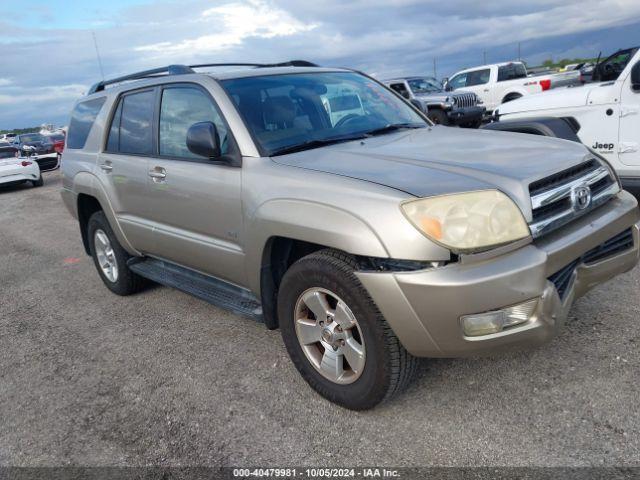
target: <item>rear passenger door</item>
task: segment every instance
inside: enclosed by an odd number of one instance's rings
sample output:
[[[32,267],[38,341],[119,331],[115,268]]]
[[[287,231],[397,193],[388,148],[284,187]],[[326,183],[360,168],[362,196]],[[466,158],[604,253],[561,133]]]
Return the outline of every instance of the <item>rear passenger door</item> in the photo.
[[[149,157],[154,153],[153,134],[154,110],[157,88],[149,88],[136,91],[128,92],[120,96],[112,116],[106,147],[99,157],[98,162],[100,180],[106,190],[119,224],[128,240],[135,248],[143,253],[147,253],[153,250],[154,237],[151,224],[148,220],[149,210],[147,183]]]
[[[150,161],[147,181],[149,210],[149,220],[153,223],[156,241],[153,253],[159,257],[241,285],[245,283],[242,235],[241,169],[221,162],[215,162],[190,152],[186,144],[187,130],[194,124],[200,122],[214,122],[219,134],[222,154],[226,154],[233,145],[230,132],[217,106],[207,90],[196,84],[168,84],[159,91],[156,123],[158,127],[157,144],[158,155]]]

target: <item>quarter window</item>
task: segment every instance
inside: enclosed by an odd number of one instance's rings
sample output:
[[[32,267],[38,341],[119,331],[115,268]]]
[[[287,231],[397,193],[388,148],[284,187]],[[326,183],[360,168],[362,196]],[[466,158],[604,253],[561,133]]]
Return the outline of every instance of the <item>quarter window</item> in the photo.
[[[202,157],[189,151],[186,144],[187,132],[192,125],[199,122],[213,122],[216,126],[219,137],[222,155],[228,153],[228,137],[227,128],[212,101],[204,92],[197,88],[189,87],[172,87],[164,89],[162,96],[159,131],[159,154],[165,156],[201,159]]]
[[[84,148],[87,139],[92,126],[105,101],[105,97],[101,97],[83,102],[77,104],[72,113],[69,125],[67,144],[67,148],[76,149],[80,149]]]

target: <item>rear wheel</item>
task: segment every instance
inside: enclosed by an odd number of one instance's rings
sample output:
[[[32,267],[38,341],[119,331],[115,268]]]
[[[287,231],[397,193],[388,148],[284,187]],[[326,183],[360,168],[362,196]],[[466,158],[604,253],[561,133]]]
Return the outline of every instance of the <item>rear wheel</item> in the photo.
[[[433,123],[438,124],[445,125],[449,125],[449,120],[447,114],[441,110],[436,109],[434,110],[428,110],[427,116]]]
[[[322,396],[347,408],[358,410],[371,408],[400,391],[407,385],[413,376],[417,362],[403,347],[354,273],[356,265],[351,256],[332,250],[323,250],[298,260],[285,274],[279,289],[278,308],[282,336],[291,359],[305,380]]]
[[[112,292],[123,296],[137,292],[144,286],[145,280],[128,269],[127,260],[131,257],[122,247],[115,236],[103,212],[99,211],[91,216],[88,223],[88,236],[90,247],[90,251],[99,274],[104,283]]]

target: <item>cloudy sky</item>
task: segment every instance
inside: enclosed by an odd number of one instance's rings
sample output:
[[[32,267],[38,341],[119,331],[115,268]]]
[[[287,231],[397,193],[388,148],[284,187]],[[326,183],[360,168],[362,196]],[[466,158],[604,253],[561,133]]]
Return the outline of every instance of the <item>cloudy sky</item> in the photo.
[[[57,0],[20,2],[0,0],[0,104],[0,128],[17,128],[45,123],[65,124],[73,102],[87,90],[88,86],[101,78],[92,33],[97,40],[105,76],[111,77],[142,69],[176,63],[221,62],[225,61],[270,62],[292,59],[307,59],[324,65],[356,67],[381,78],[403,74],[433,74],[433,59],[437,60],[437,77],[449,75],[458,69],[481,64],[485,50],[489,63],[517,58],[517,43],[521,43],[522,57],[532,66],[546,59],[597,55],[598,51],[610,53],[619,48],[640,44],[640,0],[538,0],[527,2],[507,0],[330,0],[326,1],[278,0],[163,1],[147,0]]]

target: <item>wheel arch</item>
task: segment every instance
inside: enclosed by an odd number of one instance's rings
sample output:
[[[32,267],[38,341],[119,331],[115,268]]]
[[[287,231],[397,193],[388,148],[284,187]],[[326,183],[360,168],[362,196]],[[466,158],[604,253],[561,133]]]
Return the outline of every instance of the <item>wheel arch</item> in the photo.
[[[86,225],[81,219],[81,208],[84,209],[84,215],[90,214],[89,216],[83,219],[87,223],[91,214],[99,210],[103,211],[113,231],[123,248],[131,255],[137,255],[139,254],[133,246],[129,242],[117,221],[116,215],[107,195],[99,181],[95,176],[87,172],[81,172],[74,176],[72,189],[76,196],[76,208],[78,213],[84,249],[88,252],[88,245],[86,237]]]
[[[248,241],[247,248],[248,283],[251,290],[259,294],[263,305],[265,322],[269,328],[276,328],[278,323],[275,305],[279,283],[287,268],[298,259],[321,249],[331,248],[356,256],[366,256],[386,259],[389,255],[381,240],[365,222],[351,214],[332,206],[303,201],[289,200],[274,200],[264,204],[258,209],[250,222],[246,237]]]

